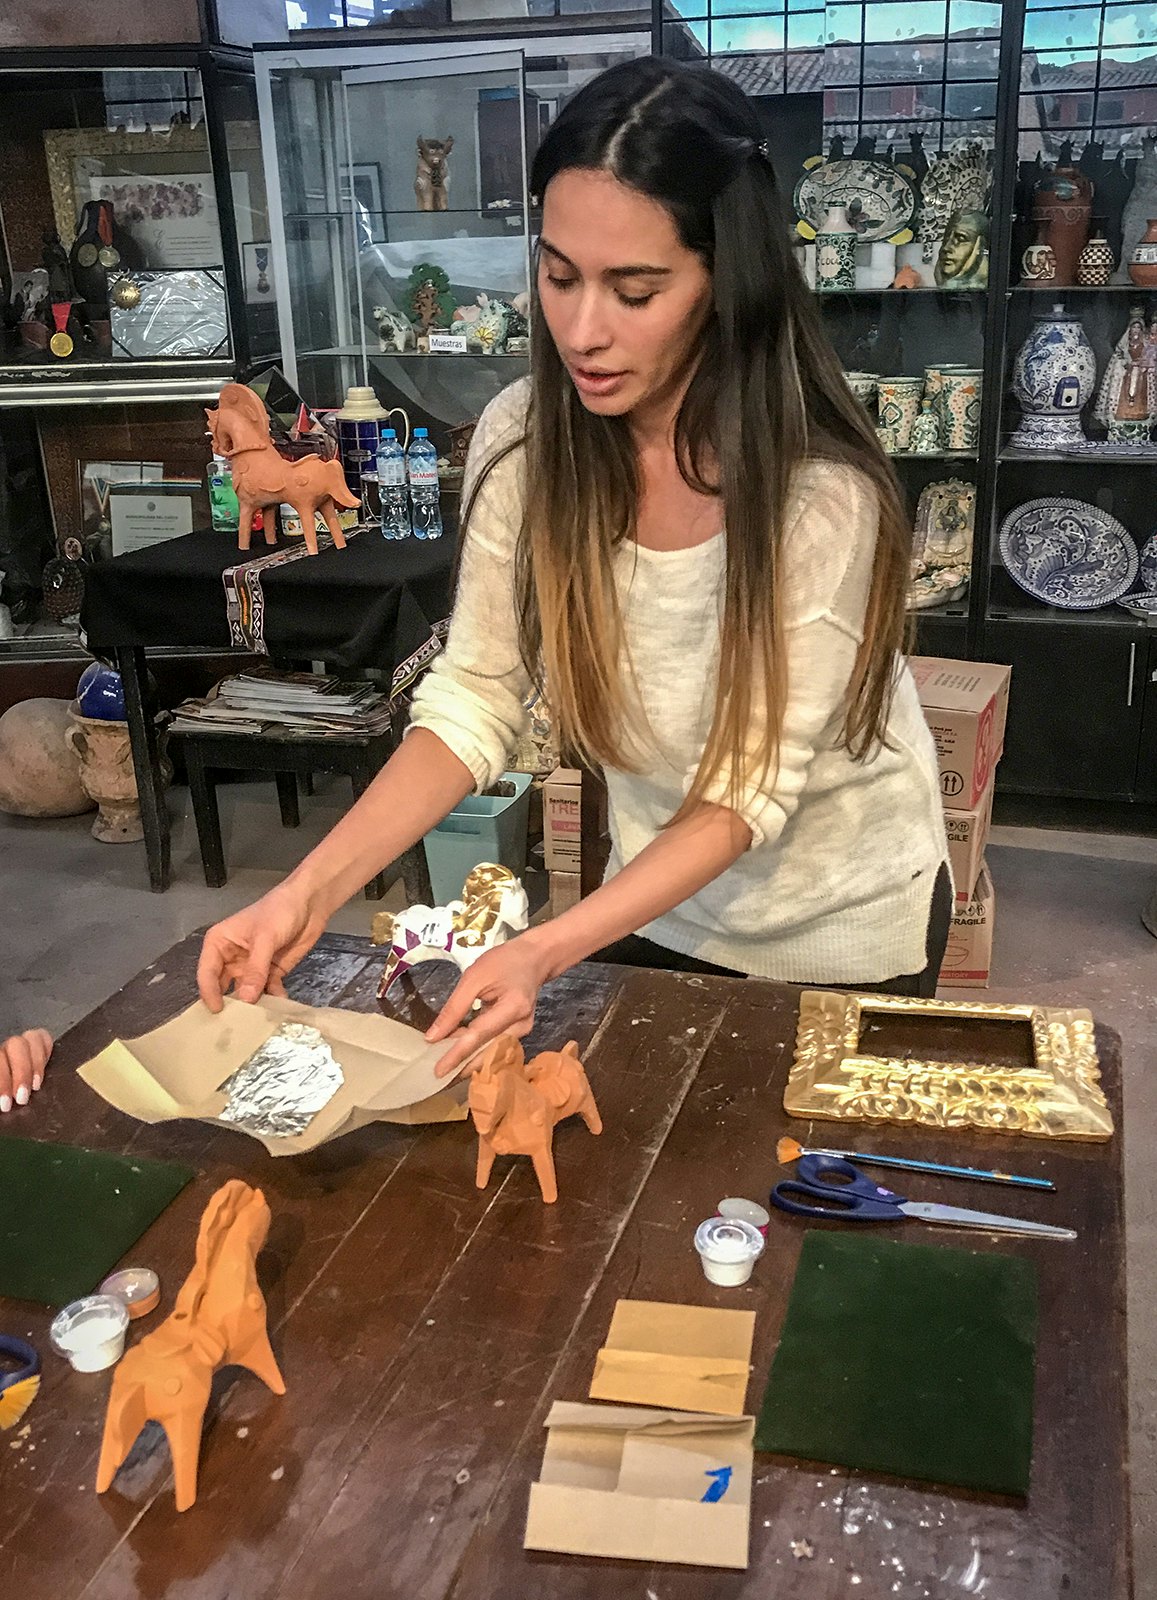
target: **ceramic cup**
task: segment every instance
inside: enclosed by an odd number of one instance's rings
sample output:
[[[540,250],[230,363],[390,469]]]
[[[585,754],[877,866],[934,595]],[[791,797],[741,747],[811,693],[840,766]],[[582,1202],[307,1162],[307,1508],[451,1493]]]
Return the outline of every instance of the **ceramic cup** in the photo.
[[[849,387],[853,393],[870,412],[876,399],[878,380],[876,375],[872,373],[857,371],[844,373]]]
[[[705,1276],[710,1282],[723,1286],[739,1286],[750,1279],[755,1261],[764,1249],[764,1237],[754,1225],[741,1219],[728,1219],[717,1216],[700,1223],[695,1235],[695,1247],[699,1254]]]
[[[878,387],[879,426],[893,438],[890,448],[893,454],[908,451],[913,425],[920,411],[924,384],[923,377],[900,376],[896,377],[880,377]]]
[[[940,410],[945,449],[952,451],[970,451],[976,449],[979,439],[981,401],[983,380],[981,370],[955,367],[941,367]]]

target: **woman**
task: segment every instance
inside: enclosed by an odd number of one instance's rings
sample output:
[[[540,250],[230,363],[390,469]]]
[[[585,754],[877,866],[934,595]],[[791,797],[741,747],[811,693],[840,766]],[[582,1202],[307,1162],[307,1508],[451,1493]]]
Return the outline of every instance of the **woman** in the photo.
[[[911,538],[889,467],[827,341],[789,248],[777,189],[752,105],[721,75],[647,58],[608,70],[567,104],[536,154],[531,183],[542,204],[530,378],[499,394],[480,420],[468,462],[459,584],[447,647],[416,693],[409,734],[367,794],[283,885],[207,934],[198,981],[206,1004],[219,1009],[223,981],[247,1001],[280,986],[338,906],[473,791],[501,774],[532,682],[542,678],[561,741],[606,771],[613,852],[604,886],[565,914],[486,954],[464,975],[427,1037],[452,1041],[438,1068],[449,1073],[498,1032],[527,1033],[541,983],[588,957],[809,982],[931,991],[947,934],[951,897],[934,749],[900,654]]]

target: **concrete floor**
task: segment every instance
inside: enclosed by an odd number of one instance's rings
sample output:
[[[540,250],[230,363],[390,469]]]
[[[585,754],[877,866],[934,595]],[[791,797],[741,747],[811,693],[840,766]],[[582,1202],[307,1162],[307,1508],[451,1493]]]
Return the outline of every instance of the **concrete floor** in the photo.
[[[1124,1041],[1133,1492],[1138,1600],[1157,1600],[1157,1182],[1151,1162],[1150,1130],[1157,1127],[1157,945],[1139,922],[1139,911],[1157,881],[1157,838],[1005,826],[996,828],[988,857],[998,896],[992,998],[1086,1005],[1120,1031]],[[88,818],[38,823],[0,816],[0,1030],[40,1024],[59,1034],[179,938],[257,897],[276,882],[327,829],[347,803],[348,789],[341,781],[319,779],[319,794],[304,803],[301,829],[282,831],[271,786],[237,783],[220,789],[227,860],[238,863],[225,889],[205,888],[185,789],[169,795],[175,813],[173,849],[174,886],[164,895],[152,895],[146,886],[143,846],[106,847],[91,839]],[[337,930],[365,934],[375,905],[358,898],[345,906],[331,924]],[[383,905],[392,909],[404,903],[399,883]]]

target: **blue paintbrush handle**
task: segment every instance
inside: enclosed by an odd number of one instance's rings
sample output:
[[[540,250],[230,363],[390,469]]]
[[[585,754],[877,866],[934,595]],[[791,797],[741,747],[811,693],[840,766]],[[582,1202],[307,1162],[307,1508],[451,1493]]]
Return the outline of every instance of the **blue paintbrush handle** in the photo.
[[[982,1169],[944,1164],[908,1158],[831,1150],[814,1150],[813,1153],[854,1160],[865,1165],[874,1165],[903,1170],[917,1171],[981,1181],[986,1181],[1053,1192],[1056,1186],[1048,1179],[1015,1175]]]

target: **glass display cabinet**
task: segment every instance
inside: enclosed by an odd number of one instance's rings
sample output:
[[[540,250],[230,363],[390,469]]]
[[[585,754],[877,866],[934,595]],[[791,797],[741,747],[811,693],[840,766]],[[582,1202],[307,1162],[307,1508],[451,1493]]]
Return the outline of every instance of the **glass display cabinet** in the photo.
[[[452,429],[473,419],[497,392],[527,370],[531,232],[526,177],[539,139],[561,101],[603,67],[648,51],[649,34],[624,32],[534,39],[450,40],[422,45],[329,47],[262,54],[255,63],[270,203],[272,258],[284,370],[309,405],[339,407],[350,385],[370,386],[385,408],[404,407],[412,425],[427,426],[441,455],[450,455]]]

